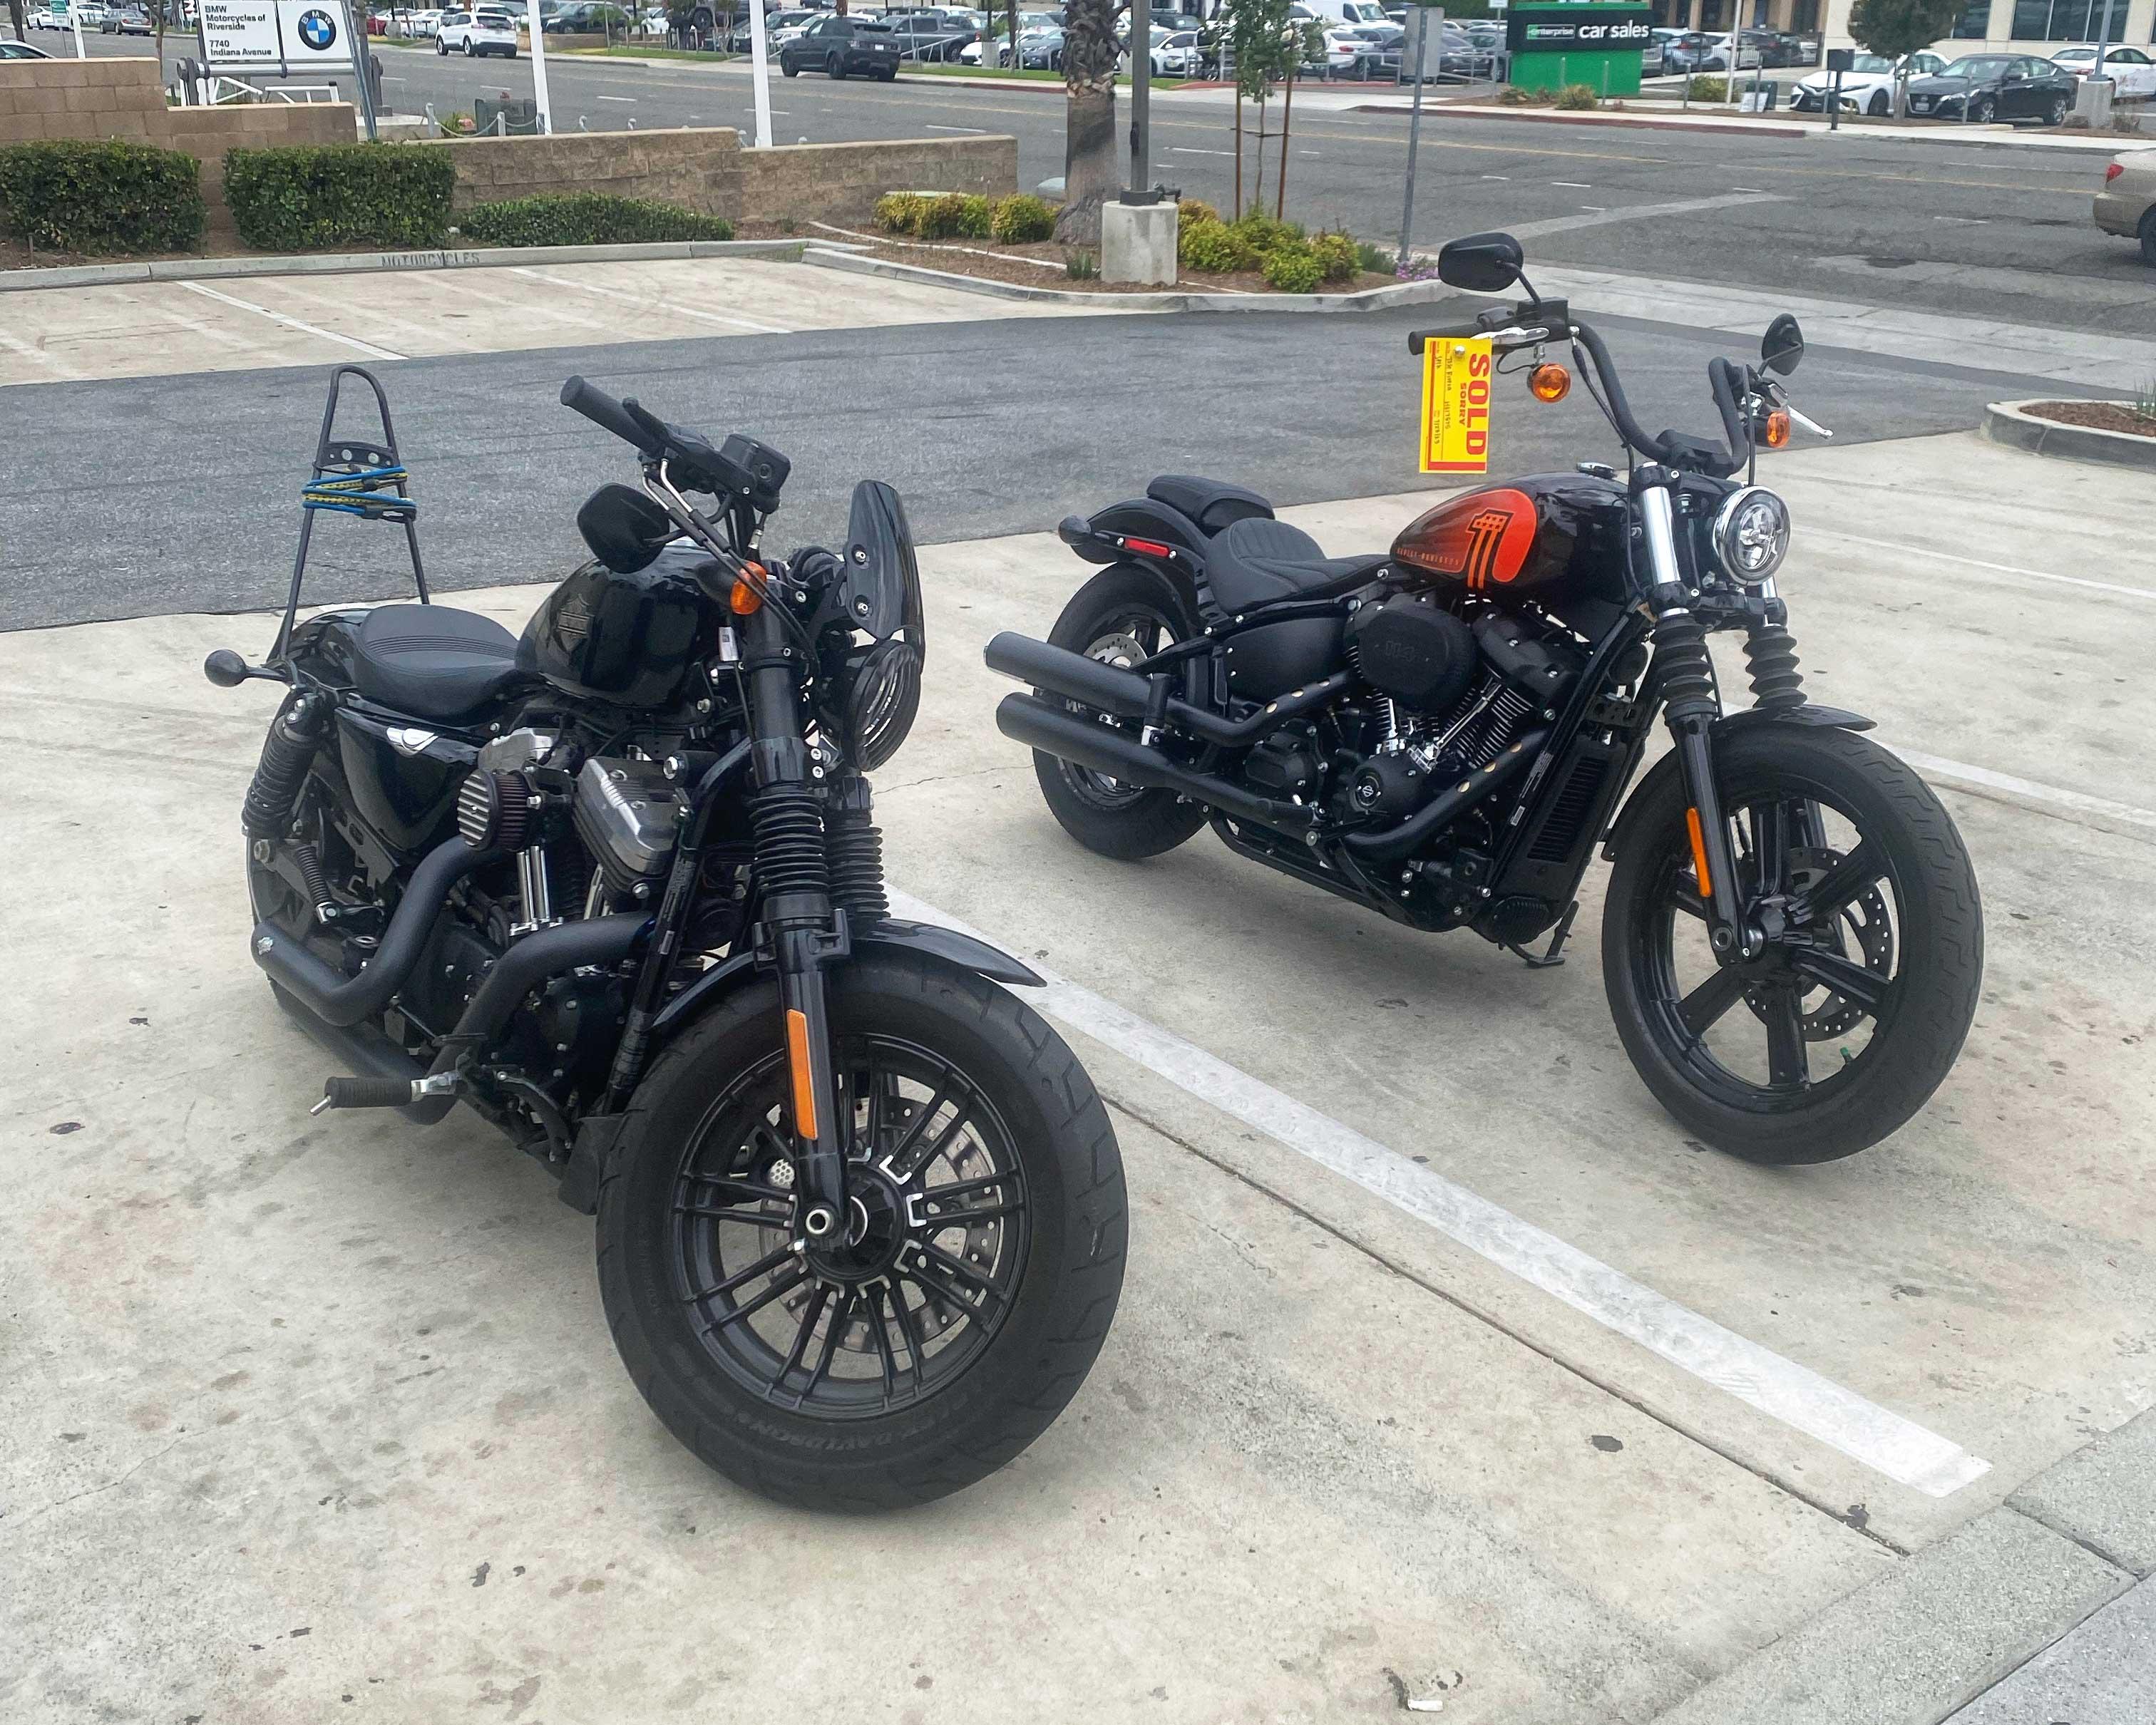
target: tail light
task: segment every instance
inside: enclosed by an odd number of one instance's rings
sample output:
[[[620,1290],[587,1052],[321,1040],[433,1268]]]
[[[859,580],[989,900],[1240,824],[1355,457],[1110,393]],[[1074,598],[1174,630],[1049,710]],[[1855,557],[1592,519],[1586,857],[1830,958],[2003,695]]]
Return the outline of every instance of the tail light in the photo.
[[[2115,161],[2108,165],[2106,171],[2105,179],[2107,185],[2122,175],[2124,171],[2124,162]]]

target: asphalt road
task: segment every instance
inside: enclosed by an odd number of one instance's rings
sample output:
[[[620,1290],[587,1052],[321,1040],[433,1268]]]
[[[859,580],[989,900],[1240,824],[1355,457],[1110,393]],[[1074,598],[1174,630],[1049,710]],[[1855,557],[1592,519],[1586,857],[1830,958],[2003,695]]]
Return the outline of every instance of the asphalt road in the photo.
[[[1782,288],[1812,295],[2111,334],[2156,334],[2156,283],[2130,244],[2097,233],[2089,214],[2105,159],[2093,153],[1863,139],[1767,139],[1632,129],[1618,131],[1434,115],[1425,120],[1418,176],[1417,244],[1489,227],[1524,228],[1531,257],[1667,278]],[[806,76],[773,83],[774,136],[783,142],[1003,132],[1019,139],[1022,185],[1063,172],[1064,115],[1060,85],[1030,91],[907,82],[886,85]],[[1409,123],[1401,115],[1312,112],[1295,123],[1289,146],[1289,213],[1390,244],[1399,237]],[[557,127],[606,130],[751,123],[747,69],[734,64],[648,66],[553,55],[547,64]],[[1156,171],[1188,194],[1224,204],[1232,198],[1235,159],[1231,111],[1216,101],[1170,95],[1154,105]],[[530,59],[470,60],[401,48],[382,51],[386,100],[403,112],[469,110],[475,95],[531,92]],[[101,37],[95,52],[141,54],[142,42]],[[1255,144],[1245,145],[1245,186],[1254,195],[1259,171]],[[1276,146],[1264,164],[1268,204],[1279,167]]]
[[[379,365],[422,505],[421,537],[434,579],[444,589],[556,578],[581,554],[572,520],[582,497],[604,480],[632,478],[624,450],[556,403],[561,379],[574,372],[711,434],[747,429],[793,456],[795,476],[771,536],[780,549],[840,531],[853,482],[874,476],[897,485],[924,542],[1050,528],[1063,516],[1136,494],[1159,471],[1204,471],[1255,485],[1285,504],[1413,489],[1416,380],[1404,334],[1441,315],[1426,307],[1350,317],[1219,315],[1000,321],[432,358]],[[0,392],[0,446],[36,453],[0,472],[0,629],[172,612],[249,610],[282,602],[326,373],[314,367],[14,388]],[[2026,380],[1822,350],[1808,355],[1797,390],[1801,404],[1846,442],[1967,428],[1986,401],[2038,393]],[[1704,362],[1736,340],[1606,319],[1631,401],[1648,425],[1711,426]],[[1496,465],[1507,471],[1548,470],[1617,453],[1584,391],[1548,408],[1513,386],[1498,401]],[[319,532],[307,589],[315,599],[382,595],[401,579],[401,536],[337,520]]]

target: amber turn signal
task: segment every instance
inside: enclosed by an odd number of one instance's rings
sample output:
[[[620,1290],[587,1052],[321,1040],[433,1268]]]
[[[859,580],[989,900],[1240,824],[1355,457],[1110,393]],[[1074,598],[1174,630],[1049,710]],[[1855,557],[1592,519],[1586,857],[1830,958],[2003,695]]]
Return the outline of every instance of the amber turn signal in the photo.
[[[1535,398],[1545,403],[1556,403],[1564,398],[1569,391],[1571,378],[1568,370],[1561,364],[1546,362],[1534,366],[1529,375],[1529,387]]]
[[[1763,440],[1768,448],[1778,449],[1788,445],[1791,436],[1791,418],[1787,412],[1777,409],[1768,413],[1764,422]]]
[[[751,585],[748,580],[737,577],[732,588],[730,598],[730,608],[735,614],[746,617],[757,611],[763,602],[759,587]],[[769,578],[761,565],[752,563],[744,567],[760,584]]]

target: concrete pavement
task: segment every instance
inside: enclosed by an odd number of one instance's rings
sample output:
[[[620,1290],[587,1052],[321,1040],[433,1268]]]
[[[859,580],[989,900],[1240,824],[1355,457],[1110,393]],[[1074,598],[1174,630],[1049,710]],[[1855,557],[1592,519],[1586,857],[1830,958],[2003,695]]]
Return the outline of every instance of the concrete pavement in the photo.
[[[0,1382],[0,1612],[13,1650],[0,1712],[310,1719],[344,1704],[381,1717],[766,1717],[781,1696],[865,1719],[976,1721],[1026,1712],[1168,1720],[1373,1718],[1430,1699],[1467,1722],[1936,1721],[2059,1635],[2132,1647],[2123,1593],[2148,1560],[2156,1266],[2145,1171],[2151,1149],[2149,826],[2090,816],[2091,800],[2147,814],[2129,744],[2156,716],[2140,675],[2156,602],[2143,552],[2156,481],[2044,461],[1959,434],[1783,455],[1767,465],[1799,521],[1786,592],[1814,691],[1876,714],[1888,743],[1938,762],[1987,896],[1986,996],[1963,1061],[1926,1112],[1882,1147],[1822,1169],[1757,1170],[1686,1146],[1616,1048],[1596,972],[1598,871],[1565,969],[1533,975],[1471,938],[1409,936],[1198,841],[1137,868],[1078,852],[1046,817],[1023,754],[993,733],[980,645],[997,628],[1044,629],[1083,571],[1046,535],[947,544],[923,553],[936,657],[918,727],[878,784],[894,881],[1160,1034],[1072,1031],[1116,1113],[1135,1198],[1131,1286],[1106,1354],[1072,1410],[1019,1465],[949,1506],[864,1527],[773,1512],[705,1476],[656,1430],[617,1366],[591,1294],[588,1225],[476,1122],[305,1121],[321,1062],[280,1019],[246,957],[231,826],[270,692],[211,691],[194,669],[210,644],[259,648],[267,619],[176,616],[0,636],[0,733],[11,746],[0,963],[30,983],[0,997],[12,1102],[0,1152],[18,1200],[0,1227],[12,1323]],[[1337,1130],[1502,1208],[1707,1319],[1990,1464],[1945,1497],[1919,1491],[1540,1291],[1503,1260],[1317,1164]],[[1295,511],[1332,548],[1381,546],[1425,499],[1402,495]],[[1177,1041],[1239,1076],[1215,1105],[1194,1100]],[[463,596],[514,622],[538,588]]]

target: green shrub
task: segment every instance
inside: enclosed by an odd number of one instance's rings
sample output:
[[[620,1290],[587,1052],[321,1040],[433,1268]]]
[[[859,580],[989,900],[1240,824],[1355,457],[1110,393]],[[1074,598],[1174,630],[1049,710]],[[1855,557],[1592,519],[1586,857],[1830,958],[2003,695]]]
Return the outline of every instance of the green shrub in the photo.
[[[916,193],[896,192],[886,194],[878,199],[874,212],[875,222],[887,232],[910,234],[916,232],[921,208],[927,200]]]
[[[993,220],[993,206],[990,199],[982,194],[968,194],[961,196],[956,232],[962,237],[970,239],[987,239],[990,237]]]
[[[1220,218],[1217,208],[1202,200],[1185,198],[1179,201],[1178,211],[1178,234],[1197,223],[1204,222],[1218,222]]]
[[[992,211],[991,232],[996,240],[1008,244],[1030,243],[1049,239],[1053,235],[1055,217],[1054,209],[1042,199],[1031,194],[1016,193],[996,201]]]
[[[225,159],[225,198],[243,241],[265,250],[295,250],[343,245],[438,246],[445,240],[455,179],[455,161],[446,149],[426,146],[358,144],[230,150]]]
[[[1252,210],[1229,225],[1260,258],[1281,247],[1301,244],[1304,232],[1297,224],[1270,218]]]
[[[1324,280],[1334,282],[1352,281],[1360,272],[1363,266],[1357,243],[1345,233],[1322,232],[1308,241],[1309,250],[1320,264]]]
[[[477,204],[458,218],[462,235],[480,242],[516,246],[571,245],[690,240],[726,240],[733,238],[732,224],[723,218],[688,211],[654,200],[627,198],[598,193],[540,196]]]
[[[1065,254],[1065,264],[1067,279],[1076,280],[1091,280],[1098,279],[1100,273],[1099,260],[1091,254],[1081,250]]]
[[[1720,103],[1728,100],[1727,78],[1721,76],[1694,75],[1689,79],[1687,87],[1688,100],[1694,101]]]
[[[1541,93],[1517,85],[1509,85],[1498,91],[1496,100],[1502,105],[1536,105]]]
[[[200,241],[206,218],[196,158],[186,153],[116,141],[34,142],[0,148],[0,220],[9,233],[33,249],[87,254],[192,250]]]
[[[1178,259],[1183,267],[1204,273],[1226,273],[1252,269],[1257,259],[1247,240],[1229,225],[1216,221],[1198,223],[1183,232],[1178,246]]]
[[[966,212],[967,198],[959,193],[950,193],[921,198],[917,200],[912,231],[920,239],[932,240],[949,239],[960,235]]]
[[[1584,83],[1574,83],[1563,86],[1556,94],[1553,105],[1560,110],[1594,110],[1599,105],[1599,97],[1592,86]]]
[[[1317,256],[1305,244],[1283,244],[1264,256],[1262,266],[1265,279],[1270,286],[1282,292],[1301,294],[1315,291],[1324,279],[1324,268]]]
[[[1392,274],[1397,262],[1395,255],[1368,242],[1356,242],[1355,246],[1358,267],[1363,272]]]

